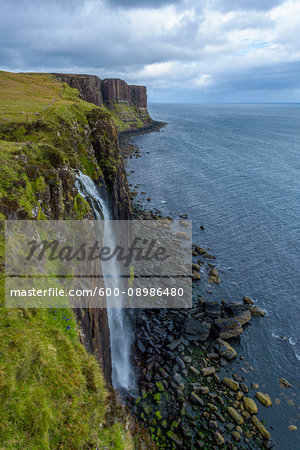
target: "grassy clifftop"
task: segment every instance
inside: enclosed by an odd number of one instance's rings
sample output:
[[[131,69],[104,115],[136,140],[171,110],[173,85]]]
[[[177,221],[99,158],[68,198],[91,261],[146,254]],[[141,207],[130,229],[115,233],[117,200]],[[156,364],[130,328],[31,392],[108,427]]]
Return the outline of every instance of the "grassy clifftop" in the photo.
[[[4,218],[31,219],[76,219],[92,217],[90,206],[77,192],[73,169],[79,169],[93,178],[102,180],[104,175],[91,141],[91,134],[98,123],[98,149],[104,148],[107,154],[115,155],[117,150],[111,140],[108,131],[114,129],[111,116],[107,111],[79,99],[77,91],[46,74],[17,74],[0,72],[0,222],[0,308],[0,448],[11,449],[120,449],[141,448],[141,441],[137,436],[137,431],[131,431],[135,426],[116,402],[114,395],[106,388],[101,370],[94,357],[89,355],[79,341],[79,330],[73,312],[69,310],[41,309],[34,310],[8,309],[4,307]],[[110,167],[104,166],[105,171],[110,175],[116,172],[120,162],[117,156],[109,159]]]

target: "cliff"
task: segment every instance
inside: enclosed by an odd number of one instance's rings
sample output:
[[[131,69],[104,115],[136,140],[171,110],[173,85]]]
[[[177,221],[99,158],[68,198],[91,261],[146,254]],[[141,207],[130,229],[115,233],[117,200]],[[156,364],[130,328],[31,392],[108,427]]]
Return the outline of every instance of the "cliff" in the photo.
[[[53,75],[59,80],[67,83],[69,86],[78,90],[81,99],[94,104],[98,106],[102,106],[111,113],[118,131],[126,131],[139,129],[149,127],[153,122],[148,112],[147,105],[147,94],[145,86],[128,85],[124,80],[118,79],[101,79],[96,76],[89,75],[59,74]]]
[[[101,89],[104,102],[108,104],[114,102],[127,102],[131,106],[135,106],[139,108],[147,108],[147,95],[145,86],[141,86],[129,85],[124,81],[120,79],[104,79],[101,84]]]
[[[95,106],[94,101],[100,103],[98,77],[86,79],[81,77],[72,81],[78,90],[72,89],[66,84],[47,74],[17,74],[0,72],[0,296],[0,328],[6,331],[0,337],[0,343],[5,355],[0,364],[0,395],[1,403],[0,448],[19,448],[16,442],[22,447],[39,448],[94,448],[104,445],[109,448],[132,448],[132,434],[127,428],[128,422],[134,435],[135,426],[104,386],[111,376],[110,343],[109,330],[106,309],[89,308],[75,311],[58,309],[12,310],[4,309],[4,229],[2,219],[89,219],[93,217],[91,207],[80,195],[77,189],[75,173],[78,168],[98,183],[99,189],[106,192],[114,208],[114,217],[127,219],[130,209],[127,183],[118,146],[117,131],[112,117],[106,108]],[[79,89],[91,102],[84,101],[77,96]],[[89,356],[80,340],[94,357]],[[102,368],[96,364],[96,359]]]

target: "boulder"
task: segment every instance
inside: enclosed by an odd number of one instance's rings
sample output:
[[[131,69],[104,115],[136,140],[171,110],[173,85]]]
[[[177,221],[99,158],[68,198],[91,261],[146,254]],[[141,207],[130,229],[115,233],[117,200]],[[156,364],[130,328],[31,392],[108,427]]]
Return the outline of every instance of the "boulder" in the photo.
[[[224,441],[225,443],[223,436],[219,433],[221,432],[216,431],[214,434],[214,438],[216,443],[219,447],[224,445]]]
[[[193,362],[192,361],[192,360],[189,356],[185,356],[182,358],[184,362],[189,363]]]
[[[209,272],[209,277],[208,282],[210,283],[214,283],[219,284],[220,282],[219,273],[218,275],[218,270],[216,268],[212,268]]]
[[[214,260],[215,258],[216,257],[212,255],[207,253],[205,253],[201,255],[204,257],[204,258]]]
[[[183,379],[181,375],[178,373],[176,373],[173,377],[174,382],[178,385],[181,383],[183,383]]]
[[[219,276],[218,274],[218,270],[216,268],[212,268],[209,272],[209,275],[214,277],[218,277]]]
[[[204,402],[196,393],[192,391],[190,395],[190,399],[193,400],[193,401],[201,406],[204,406]]]
[[[215,301],[211,301],[211,302],[208,301],[204,303],[205,309],[205,314],[209,317],[214,318],[212,319],[220,318],[221,314],[221,306],[219,302]]]
[[[139,339],[137,342],[138,349],[142,352],[140,353],[145,353],[146,349],[145,347]]]
[[[263,438],[267,440],[270,439],[271,435],[266,429],[263,425],[259,420],[257,417],[258,416],[253,415],[251,418],[252,421],[255,426],[263,437]]]
[[[261,317],[265,317],[266,315],[266,311],[262,310],[261,308],[256,305],[251,305],[249,309],[252,315],[254,316]]]
[[[240,302],[231,302],[225,304],[224,307],[225,314],[230,317],[232,317],[236,319],[242,326],[251,320],[251,313],[250,313],[248,305]]]
[[[256,392],[256,397],[264,406],[268,407],[272,405],[272,402],[270,396],[261,392]]]
[[[244,422],[244,420],[242,416],[232,407],[228,407],[227,410],[228,413],[231,417],[238,425],[242,425]]]
[[[197,253],[201,255],[206,253],[206,250],[205,249],[200,247],[201,246],[196,245],[195,244],[194,249]]]
[[[170,344],[168,346],[172,351],[176,349],[181,343],[180,339],[177,339],[175,340]]]
[[[281,378],[277,381],[279,381],[281,387],[290,387],[292,386],[290,382],[284,378]]]
[[[258,410],[257,406],[254,400],[249,398],[249,397],[244,396],[243,399],[244,405],[246,409],[251,415],[256,414],[257,414]]]
[[[244,394],[242,391],[238,391],[236,395],[236,400],[239,401],[243,398]]]
[[[210,284],[214,284],[212,283],[219,284],[220,284],[220,277],[210,276],[209,275],[208,282]]]
[[[202,368],[201,371],[203,376],[209,376],[215,374],[216,370],[215,367],[204,367],[206,368]]]
[[[223,380],[223,384],[231,389],[235,391],[237,391],[239,387],[239,383],[238,382],[233,380],[233,379],[226,377]]]
[[[215,412],[219,411],[218,410],[217,406],[211,403],[207,403],[207,407],[212,411]]]
[[[221,318],[214,320],[212,329],[213,333],[222,339],[229,339],[233,337],[239,336],[243,331],[243,329],[239,321],[234,318]]]
[[[213,420],[209,420],[208,425],[210,429],[216,429],[214,430],[218,429],[218,425],[217,421]]]
[[[242,383],[244,382],[240,383],[240,386],[242,390],[244,393],[248,393],[249,391],[249,390],[248,386],[244,383]]]
[[[201,276],[197,271],[193,270],[192,273],[192,279],[196,281],[197,280],[201,280]]]
[[[241,439],[241,435],[238,431],[234,431],[232,434],[233,438],[236,442],[239,442]]]
[[[187,317],[184,322],[183,327],[183,337],[189,341],[199,341],[203,342],[206,341],[209,335],[211,325],[205,322],[202,322],[196,319]]]
[[[168,438],[172,440],[179,448],[182,448],[183,440],[178,436],[171,430],[168,430],[166,434]]]
[[[237,353],[233,347],[228,343],[222,339],[220,338],[218,338],[216,342],[216,346],[218,351],[220,355],[228,360],[230,360],[234,359],[237,355]]]
[[[249,297],[243,297],[243,300],[245,304],[251,305],[253,304],[253,300]]]
[[[200,373],[198,369],[191,365],[189,368],[189,369],[194,375],[198,376]]]

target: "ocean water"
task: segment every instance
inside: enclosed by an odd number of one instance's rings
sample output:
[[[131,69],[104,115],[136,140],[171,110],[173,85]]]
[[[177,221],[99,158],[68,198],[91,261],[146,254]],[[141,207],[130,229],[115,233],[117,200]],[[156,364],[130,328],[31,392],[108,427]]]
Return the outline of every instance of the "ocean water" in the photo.
[[[201,288],[205,297],[212,299],[241,300],[243,296],[251,296],[267,313],[266,318],[253,318],[241,337],[233,343],[244,360],[229,366],[229,373],[237,373],[246,377],[248,383],[258,382],[261,390],[270,394],[274,405],[268,409],[259,404],[259,417],[273,428],[272,433],[278,449],[300,449],[300,205],[300,105],[174,105],[152,104],[150,110],[152,118],[168,122],[161,131],[136,137],[135,141],[144,157],[128,161],[128,172],[135,170],[129,177],[130,184],[139,184],[139,191],[145,191],[147,195],[139,195],[138,200],[151,196],[150,208],[157,208],[166,215],[172,213],[174,217],[186,212],[193,221],[193,241],[207,248],[216,256],[216,263],[221,279],[221,285],[212,287],[213,295],[205,293],[209,286],[204,283]],[[293,386],[288,389],[281,388],[277,379],[285,377]],[[298,431],[291,431],[287,428],[292,424],[298,426]],[[239,370],[241,366],[247,369],[247,375]],[[200,230],[200,225],[204,225],[204,231]]]

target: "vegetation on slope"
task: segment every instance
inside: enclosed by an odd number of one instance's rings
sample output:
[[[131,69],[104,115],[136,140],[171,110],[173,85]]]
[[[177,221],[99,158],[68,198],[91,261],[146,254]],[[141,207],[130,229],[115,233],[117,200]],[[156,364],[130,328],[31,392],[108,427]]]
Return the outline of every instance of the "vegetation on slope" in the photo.
[[[137,106],[130,106],[126,103],[120,103],[116,101],[111,103],[109,106],[105,105],[104,107],[112,116],[116,126],[119,132],[125,131],[129,131],[133,128],[142,128],[145,126],[139,115]]]
[[[91,122],[95,115],[95,106],[79,100],[77,91],[57,81],[50,75],[36,74],[14,74],[0,71],[0,217],[2,221],[0,234],[0,448],[11,449],[86,449],[90,448],[129,449],[135,446],[129,427],[128,417],[116,402],[114,395],[107,390],[101,371],[93,356],[89,356],[79,341],[77,324],[72,310],[52,309],[8,309],[4,307],[4,219],[9,217],[42,219],[51,218],[77,219],[91,216],[90,207],[74,189],[73,168],[78,168],[94,178],[102,177],[101,169],[97,163],[89,141]],[[111,117],[105,109],[98,108],[97,116],[109,121]],[[50,195],[57,192],[57,198],[54,205]]]

